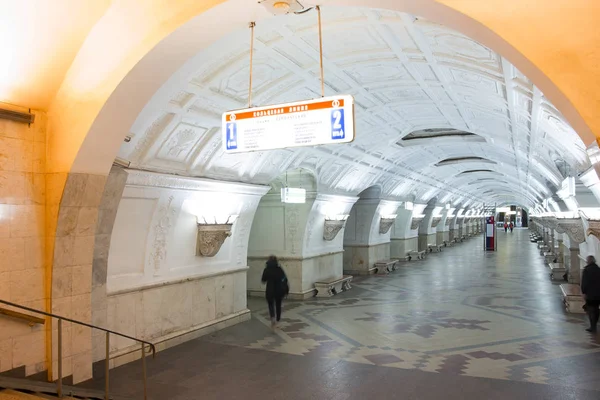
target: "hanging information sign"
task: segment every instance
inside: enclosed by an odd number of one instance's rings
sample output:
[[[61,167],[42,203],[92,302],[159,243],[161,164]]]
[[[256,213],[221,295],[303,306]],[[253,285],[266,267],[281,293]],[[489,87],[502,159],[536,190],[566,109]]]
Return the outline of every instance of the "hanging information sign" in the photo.
[[[222,140],[225,153],[236,153],[296,147],[343,143],[354,141],[354,101],[352,96],[348,95],[335,96],[300,102],[238,110],[225,112],[222,116]]]

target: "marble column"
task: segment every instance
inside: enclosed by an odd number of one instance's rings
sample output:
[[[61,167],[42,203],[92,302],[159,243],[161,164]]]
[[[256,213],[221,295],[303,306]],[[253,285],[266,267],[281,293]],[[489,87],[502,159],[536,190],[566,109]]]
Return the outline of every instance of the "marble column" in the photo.
[[[564,264],[564,245],[562,237],[559,236],[558,240],[557,238],[558,249],[558,253],[557,258],[558,262]]]
[[[580,269],[581,271],[579,255],[580,254],[579,247],[580,244],[585,242],[585,233],[581,218],[570,218],[568,219],[562,219],[558,221],[557,227],[558,233],[566,233],[569,238],[569,262],[566,266],[568,270],[568,279],[569,283],[580,284]]]
[[[580,269],[580,261],[579,256],[580,252],[578,247],[576,248],[569,248],[570,258],[570,264],[568,267],[568,279],[569,283],[580,284],[580,278],[581,274]]]

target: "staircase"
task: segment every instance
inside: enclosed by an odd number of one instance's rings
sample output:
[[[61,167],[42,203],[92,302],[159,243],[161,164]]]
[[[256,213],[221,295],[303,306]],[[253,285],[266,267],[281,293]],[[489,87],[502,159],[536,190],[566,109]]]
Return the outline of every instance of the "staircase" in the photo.
[[[55,383],[39,382],[26,379],[0,377],[0,400],[36,400],[59,399],[57,392],[57,388]],[[64,394],[62,399],[81,400],[81,399],[98,400],[105,400],[105,395],[103,391],[92,390],[78,387],[63,386],[62,389]],[[131,400],[127,398],[110,395],[109,399],[116,400]]]
[[[143,384],[143,399],[147,399],[146,358],[147,352],[154,358],[156,351],[155,346],[149,342],[104,328],[32,308],[10,302],[0,299],[0,305],[11,307],[9,308],[0,307],[0,316],[14,319],[25,322],[32,326],[36,324],[45,324],[45,319],[31,314],[39,315],[57,320],[57,340],[58,348],[57,352],[58,364],[57,372],[58,378],[55,382],[40,382],[29,379],[24,379],[0,376],[0,400],[70,399],[111,400],[129,400],[128,398],[111,395],[109,391],[109,379],[110,341],[111,335],[129,339],[139,344],[142,364]],[[105,390],[101,391],[87,389],[80,387],[67,386],[63,384],[62,363],[63,358],[62,351],[62,327],[63,321],[101,331],[105,334],[106,357],[105,362]]]

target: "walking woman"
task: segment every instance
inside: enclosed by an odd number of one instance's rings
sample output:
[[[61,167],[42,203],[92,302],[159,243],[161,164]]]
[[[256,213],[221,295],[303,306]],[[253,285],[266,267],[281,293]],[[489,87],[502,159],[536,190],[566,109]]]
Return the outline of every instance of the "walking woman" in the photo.
[[[275,329],[281,318],[282,306],[282,299],[289,294],[289,286],[285,272],[283,270],[279,264],[277,258],[273,255],[269,257],[262,275],[262,282],[266,284],[266,298],[268,305],[272,329]]]

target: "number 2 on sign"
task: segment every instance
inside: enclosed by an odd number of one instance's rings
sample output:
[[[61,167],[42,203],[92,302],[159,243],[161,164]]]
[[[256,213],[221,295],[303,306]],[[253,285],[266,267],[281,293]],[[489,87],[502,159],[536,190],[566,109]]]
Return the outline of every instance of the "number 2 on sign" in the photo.
[[[345,138],[344,125],[344,109],[334,109],[331,115],[332,131],[331,136],[332,140],[337,140]]]

